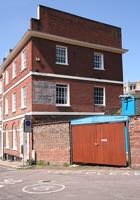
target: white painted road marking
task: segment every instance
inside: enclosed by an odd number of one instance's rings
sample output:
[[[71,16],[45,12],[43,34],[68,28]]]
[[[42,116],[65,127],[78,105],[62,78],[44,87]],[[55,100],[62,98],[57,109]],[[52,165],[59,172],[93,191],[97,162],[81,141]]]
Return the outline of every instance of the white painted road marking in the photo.
[[[59,192],[65,189],[65,186],[61,184],[49,183],[39,183],[37,184],[29,185],[24,187],[22,190],[24,192],[31,194],[39,194],[54,193]]]
[[[11,185],[15,184],[20,183],[23,181],[21,180],[7,179],[6,179],[1,182],[0,183],[1,184],[3,185],[0,185],[0,188],[2,188],[6,186],[7,185]]]

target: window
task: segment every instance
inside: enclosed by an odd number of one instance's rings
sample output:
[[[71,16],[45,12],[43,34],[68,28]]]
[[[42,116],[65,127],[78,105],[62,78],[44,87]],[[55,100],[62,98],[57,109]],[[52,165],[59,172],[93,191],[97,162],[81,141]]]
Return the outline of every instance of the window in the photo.
[[[56,84],[56,105],[60,105],[65,106],[63,105],[69,106],[69,86],[65,84]]]
[[[17,129],[14,125],[13,130],[13,149],[16,150],[17,150]]]
[[[68,65],[68,60],[67,51],[67,47],[57,46],[56,47],[56,64],[61,64]]]
[[[27,60],[26,49],[24,49],[21,54],[21,71],[27,68]]]
[[[103,54],[99,53],[94,53],[94,69],[104,69],[104,58]]]
[[[9,111],[8,104],[8,97],[6,97],[5,100],[5,115],[8,115]]]
[[[95,105],[98,105],[105,106],[105,88],[97,87],[95,87],[94,90],[94,101]]]
[[[14,79],[15,78],[17,74],[15,73],[17,73],[16,69],[17,71],[16,61],[14,61],[12,65],[12,78]]]
[[[0,106],[0,121],[2,121],[2,106]]]
[[[9,148],[9,130],[7,126],[6,129],[6,148]]]
[[[5,84],[7,85],[9,82],[9,73],[8,68],[5,73]]]
[[[21,108],[26,108],[27,102],[27,93],[26,89],[27,91],[26,86],[22,88],[21,89]]]
[[[0,93],[1,95],[3,90],[3,86],[2,83],[4,82],[0,81]]]
[[[16,93],[13,93],[12,96],[12,112],[16,112]]]

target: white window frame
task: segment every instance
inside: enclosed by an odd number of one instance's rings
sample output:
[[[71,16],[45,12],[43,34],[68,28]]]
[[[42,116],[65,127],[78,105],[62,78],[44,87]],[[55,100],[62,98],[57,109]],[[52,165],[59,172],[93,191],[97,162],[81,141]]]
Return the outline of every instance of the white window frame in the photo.
[[[97,106],[105,106],[106,104],[106,98],[105,87],[97,86],[95,87],[94,88],[94,105]],[[95,88],[99,88],[103,89],[103,104],[96,104],[95,101]]]
[[[23,109],[27,107],[27,87],[25,86],[21,88],[21,109]]]
[[[63,85],[67,86],[67,103],[66,104],[62,104],[56,103],[56,106],[65,107],[66,106],[70,106],[70,88],[69,84],[65,83],[57,83],[56,85],[56,89],[58,84],[59,85],[65,86]],[[57,97],[56,98],[57,100]]]
[[[0,121],[2,121],[2,106],[0,106]]]
[[[25,70],[27,67],[27,52],[26,48],[22,50],[21,55],[21,71]]]
[[[17,65],[16,61],[13,61],[12,66],[12,79],[16,78],[17,74]]]
[[[94,69],[100,70],[104,70],[104,54],[102,53],[94,52]],[[96,67],[95,65],[96,61],[95,60],[95,56],[100,56],[101,58],[101,66],[100,67]]]
[[[16,126],[14,126],[13,129],[13,150],[17,150],[17,146],[18,142],[17,143],[18,137],[18,132]]]
[[[0,94],[2,94],[3,90],[3,82],[4,81],[0,80]]]
[[[5,131],[6,137],[6,141],[5,145],[6,144],[5,146],[8,150],[10,146],[10,139],[9,130],[7,126]]]
[[[68,47],[64,46],[56,45],[56,64],[63,65],[68,65]],[[57,48],[64,49],[65,49],[65,62],[61,62],[57,61]]]
[[[5,84],[6,86],[9,82],[9,71],[10,70],[6,69],[5,74]]]
[[[8,97],[5,97],[5,115],[8,115],[9,113],[9,106],[8,103],[9,105],[8,98]]]
[[[17,96],[16,98],[16,93],[13,93],[12,96],[12,112],[16,112],[16,100]]]

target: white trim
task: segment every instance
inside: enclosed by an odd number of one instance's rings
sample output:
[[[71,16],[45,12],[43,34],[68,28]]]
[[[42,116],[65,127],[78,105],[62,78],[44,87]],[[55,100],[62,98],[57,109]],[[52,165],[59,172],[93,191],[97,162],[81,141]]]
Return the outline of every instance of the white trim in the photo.
[[[31,36],[41,38],[50,40],[55,41],[61,42],[63,43],[75,45],[84,47],[91,48],[95,49],[108,51],[117,53],[122,54],[126,52],[127,50],[125,49],[117,48],[103,45],[97,44],[87,42],[79,41],[81,40],[72,39],[64,37],[51,34],[47,33],[45,33],[37,31],[30,30],[30,32]]]
[[[31,70],[29,73],[22,78],[11,87],[4,92],[3,95],[4,95],[10,91],[10,90],[14,88],[26,79],[33,74],[32,73]]]
[[[21,114],[23,115],[18,115],[18,116],[10,118],[3,120],[3,122],[6,122],[18,119],[26,117],[25,116],[25,114]]]
[[[37,10],[37,18],[39,21],[40,17],[40,5],[38,5]]]
[[[27,115],[104,115],[104,112],[98,112],[100,113],[96,112],[43,112],[37,111],[35,112],[30,112],[20,115],[19,115],[15,117],[10,118],[3,120],[4,123],[10,121],[18,119],[26,117],[24,116]]]
[[[14,88],[22,82],[29,77],[33,75],[48,77],[61,78],[67,79],[80,80],[87,81],[98,82],[107,83],[122,84],[123,86],[123,82],[121,81],[115,81],[103,79],[98,79],[92,78],[82,77],[74,76],[64,75],[58,74],[46,73],[36,72],[30,71],[30,72],[18,81],[12,86],[6,90],[3,94],[4,95]],[[4,99],[0,99],[0,101],[2,100]]]
[[[88,81],[97,82],[110,83],[119,84],[123,84],[123,82],[121,81],[117,81],[102,79],[89,78],[85,77],[72,76],[66,75],[57,74],[47,73],[33,72],[32,71],[32,75],[44,76],[49,77],[59,78],[70,79],[79,80]]]
[[[104,113],[103,112],[97,113],[99,112],[39,112],[35,111],[37,112],[30,112],[25,114],[28,115],[104,115]]]
[[[101,45],[85,42],[73,39],[66,38],[61,36],[58,36],[46,33],[38,32],[39,31],[28,30],[21,39],[18,43],[14,49],[9,55],[5,61],[2,65],[0,70],[0,74],[1,74],[4,68],[11,62],[14,57],[18,52],[31,37],[34,37],[46,39],[54,41],[62,42],[68,44],[72,44],[74,45],[86,47],[96,49],[103,50],[111,52],[113,52],[121,54],[125,53],[129,50],[118,48],[116,48],[108,46]]]

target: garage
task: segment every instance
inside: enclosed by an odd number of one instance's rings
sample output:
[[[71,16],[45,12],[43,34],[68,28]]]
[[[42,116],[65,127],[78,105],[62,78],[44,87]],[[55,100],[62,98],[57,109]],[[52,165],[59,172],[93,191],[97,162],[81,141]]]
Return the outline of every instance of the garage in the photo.
[[[95,117],[90,117],[82,119],[74,120],[71,121],[71,131],[72,153],[72,162],[75,163],[88,163],[105,165],[122,166],[127,166],[128,143],[128,133],[127,128],[128,117],[126,116],[99,116]]]

